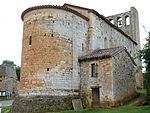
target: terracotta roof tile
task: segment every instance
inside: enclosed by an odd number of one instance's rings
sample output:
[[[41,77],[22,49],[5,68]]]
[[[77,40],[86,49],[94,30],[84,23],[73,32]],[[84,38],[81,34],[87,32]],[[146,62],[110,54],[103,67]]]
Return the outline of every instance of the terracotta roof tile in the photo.
[[[79,57],[79,61],[87,60],[101,58],[107,58],[111,57],[120,52],[123,50],[127,49],[126,48],[121,46],[122,47],[118,47],[103,49],[98,49],[91,52],[86,55]]]

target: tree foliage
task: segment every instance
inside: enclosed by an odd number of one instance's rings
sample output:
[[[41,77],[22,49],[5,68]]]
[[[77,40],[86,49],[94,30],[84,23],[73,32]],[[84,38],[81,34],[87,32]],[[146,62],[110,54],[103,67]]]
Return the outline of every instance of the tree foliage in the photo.
[[[140,51],[140,54],[141,60],[142,58],[145,66],[143,67],[145,67],[144,80],[144,84],[147,91],[147,94],[150,95],[150,33],[149,31],[149,35],[146,39],[146,44],[145,44],[143,49]]]
[[[9,60],[4,60],[2,64],[0,65],[5,66],[13,66],[14,64],[14,62]]]
[[[20,81],[20,73],[21,69],[18,65],[16,68],[16,72],[18,80]]]

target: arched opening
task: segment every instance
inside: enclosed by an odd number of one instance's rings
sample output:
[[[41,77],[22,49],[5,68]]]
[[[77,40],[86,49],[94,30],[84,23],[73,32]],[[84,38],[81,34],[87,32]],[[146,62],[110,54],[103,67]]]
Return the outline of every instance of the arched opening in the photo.
[[[114,24],[114,20],[113,19],[109,19],[109,21],[113,24]]]
[[[108,41],[106,37],[104,39],[104,48],[108,48]]]
[[[117,19],[117,25],[118,27],[122,27],[122,19],[123,18],[119,17]]]
[[[130,25],[130,17],[129,16],[125,16],[125,25]]]

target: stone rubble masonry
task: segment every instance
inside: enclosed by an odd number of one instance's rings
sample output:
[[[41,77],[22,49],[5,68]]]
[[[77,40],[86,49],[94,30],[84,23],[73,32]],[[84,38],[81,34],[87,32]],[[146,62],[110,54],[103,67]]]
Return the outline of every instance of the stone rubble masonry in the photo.
[[[131,99],[135,97],[136,95],[136,78],[135,80],[136,74],[135,76],[136,65],[134,65],[132,60],[127,51],[123,51],[121,52],[117,55],[112,58],[113,66],[112,75],[113,73],[113,97],[114,101],[117,106],[120,105],[122,105],[127,102]]]
[[[113,80],[111,73],[112,75],[112,58],[106,58],[108,59],[103,59],[95,60],[85,61],[80,63],[81,65],[81,73],[80,71],[81,77],[81,82],[80,80],[81,86],[81,94],[84,98],[85,94],[88,101],[89,102],[87,106],[91,107],[92,105],[92,88],[90,88],[94,86],[98,86],[102,87],[100,89],[100,103],[106,100],[106,96],[109,100],[109,101],[113,100],[112,91],[113,90],[112,87],[112,78]],[[95,63],[98,65],[98,70],[97,74],[98,73],[97,77],[91,77],[91,64],[92,64]]]
[[[100,93],[99,91],[100,97],[100,107],[119,106],[124,104],[127,102],[136,95],[135,86],[136,88],[135,74],[134,70],[135,66],[133,63],[133,62],[126,51],[121,51],[121,52],[114,56],[110,58],[102,58],[84,61],[81,61],[81,72],[80,70],[81,78],[81,82],[80,80],[81,85],[80,90],[81,88],[81,95],[84,96],[86,95],[86,97],[89,103],[88,104],[89,107],[93,106],[92,105],[92,87],[97,86],[101,87],[100,88]],[[98,65],[98,73],[97,77],[91,77],[91,64],[93,64],[94,63]]]
[[[17,78],[10,77],[7,77],[3,78],[0,82],[0,91],[5,91],[10,93],[15,92],[13,93],[18,94],[19,86],[19,80],[18,82]]]
[[[71,96],[32,96],[28,97],[17,97],[14,102],[10,111],[12,113],[46,113],[51,111],[52,112],[56,112],[60,111],[69,110],[73,109],[72,102],[71,100],[73,99],[77,99],[79,97]]]
[[[18,94],[19,86],[20,83],[19,82],[17,79],[16,70],[15,71],[15,66],[10,67],[8,66],[0,66],[0,91],[6,91],[8,95],[9,94],[13,94],[12,93]]]

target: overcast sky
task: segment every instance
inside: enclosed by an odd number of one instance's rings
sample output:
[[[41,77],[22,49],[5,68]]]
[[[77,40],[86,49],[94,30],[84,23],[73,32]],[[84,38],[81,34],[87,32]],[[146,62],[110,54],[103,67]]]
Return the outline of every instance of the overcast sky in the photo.
[[[139,13],[140,28],[141,42],[142,48],[144,43],[144,38],[148,36],[147,35],[142,27],[143,25],[147,27],[150,27],[150,12],[149,14],[150,8],[150,1],[148,0],[2,0],[0,4],[0,64],[1,64],[3,60],[9,60],[14,61],[17,65],[21,66],[21,57],[22,43],[23,27],[23,23],[21,19],[21,13],[26,9],[33,6],[42,5],[62,5],[65,3],[71,4],[93,9],[97,11],[101,14],[105,16],[113,15],[119,13],[129,11],[131,6],[135,6]]]

